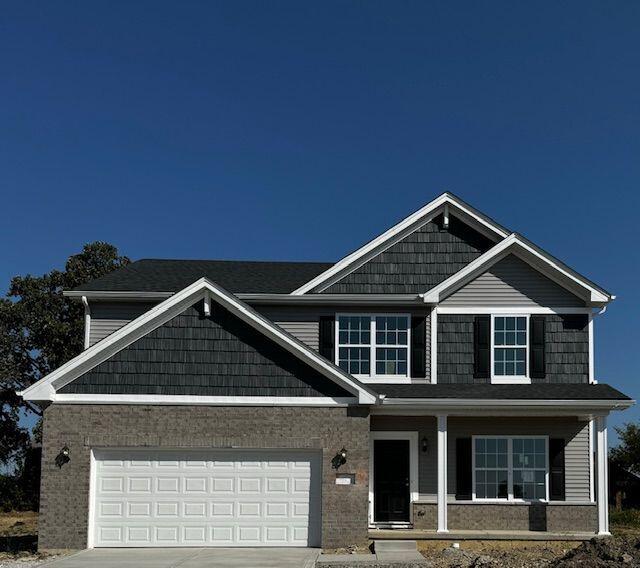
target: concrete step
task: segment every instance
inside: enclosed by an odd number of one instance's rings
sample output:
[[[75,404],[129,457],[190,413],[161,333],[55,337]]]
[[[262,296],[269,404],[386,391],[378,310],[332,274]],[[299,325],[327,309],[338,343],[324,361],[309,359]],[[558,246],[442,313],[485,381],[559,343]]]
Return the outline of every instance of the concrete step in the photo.
[[[417,552],[417,542],[414,540],[374,540],[374,549],[376,554]]]

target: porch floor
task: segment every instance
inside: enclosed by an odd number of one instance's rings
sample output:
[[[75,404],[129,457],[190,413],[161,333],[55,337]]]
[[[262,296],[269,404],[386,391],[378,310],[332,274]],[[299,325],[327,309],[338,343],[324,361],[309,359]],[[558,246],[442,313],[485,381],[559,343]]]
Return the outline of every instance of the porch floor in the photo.
[[[506,531],[494,530],[490,531],[476,530],[452,530],[447,533],[439,533],[434,530],[400,529],[369,529],[368,534],[369,538],[375,540],[507,540],[540,541],[586,541],[595,537],[596,533],[569,533],[538,531]]]

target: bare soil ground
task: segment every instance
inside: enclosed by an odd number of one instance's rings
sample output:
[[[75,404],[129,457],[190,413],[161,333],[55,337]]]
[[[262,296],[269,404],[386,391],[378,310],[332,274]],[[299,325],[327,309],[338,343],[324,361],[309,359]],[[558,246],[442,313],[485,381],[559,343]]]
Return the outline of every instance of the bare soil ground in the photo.
[[[56,557],[37,553],[37,524],[38,514],[34,512],[10,512],[8,513],[0,513],[0,568],[30,568],[38,566]]]

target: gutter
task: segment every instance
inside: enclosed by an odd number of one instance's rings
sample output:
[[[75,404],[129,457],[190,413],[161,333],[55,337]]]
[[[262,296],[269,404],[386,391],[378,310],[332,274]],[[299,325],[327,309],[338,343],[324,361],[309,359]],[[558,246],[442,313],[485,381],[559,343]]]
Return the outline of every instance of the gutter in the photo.
[[[63,296],[69,298],[82,300],[84,297],[88,300],[93,299],[139,301],[144,301],[153,299],[157,299],[161,300],[173,296],[175,292],[151,291],[92,291],[70,290],[68,291],[63,291]]]
[[[432,399],[418,398],[381,398],[380,402],[384,406],[390,406],[407,407],[412,406],[422,408],[480,408],[485,409],[489,407],[499,408],[518,407],[563,408],[561,407],[619,410],[624,410],[635,405],[636,400],[612,400],[596,399],[592,400],[560,399],[517,399],[513,400],[497,399],[470,399],[448,398]]]

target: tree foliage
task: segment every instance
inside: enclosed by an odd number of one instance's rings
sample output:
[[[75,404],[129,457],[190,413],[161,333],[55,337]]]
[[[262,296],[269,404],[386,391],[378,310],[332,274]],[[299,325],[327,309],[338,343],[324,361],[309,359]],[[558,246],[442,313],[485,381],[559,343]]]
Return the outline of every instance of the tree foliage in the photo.
[[[620,441],[619,445],[610,451],[611,460],[627,471],[640,474],[640,428],[639,424],[629,423],[620,428],[616,428]]]
[[[40,407],[24,401],[14,393],[26,388],[79,353],[83,347],[83,305],[63,296],[62,292],[104,275],[129,263],[129,258],[119,255],[115,246],[102,242],[94,242],[84,246],[82,252],[68,258],[64,271],[54,270],[41,276],[17,276],[12,279],[6,297],[0,299],[0,401],[1,405],[0,426],[0,463],[8,463],[29,439],[28,433],[18,425],[20,414],[23,410],[41,415]]]

